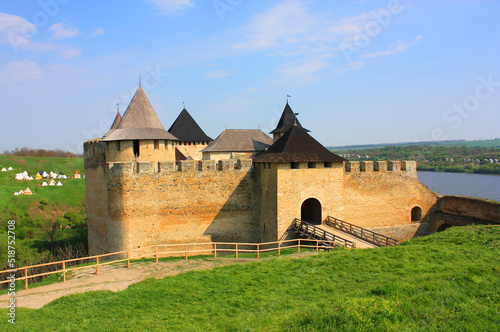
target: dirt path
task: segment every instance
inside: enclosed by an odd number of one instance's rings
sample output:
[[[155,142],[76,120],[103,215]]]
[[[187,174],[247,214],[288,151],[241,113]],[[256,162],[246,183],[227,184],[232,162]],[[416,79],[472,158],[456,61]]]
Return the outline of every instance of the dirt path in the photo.
[[[75,274],[68,278],[65,283],[60,282],[25,290],[16,291],[16,306],[34,309],[38,309],[51,302],[61,297],[77,293],[82,293],[90,291],[108,290],[114,292],[126,289],[130,285],[141,281],[148,278],[153,278],[160,279],[164,277],[176,275],[187,271],[208,269],[220,266],[257,261],[257,259],[214,258],[212,259],[201,259],[185,260],[174,262],[161,262],[157,263],[151,262],[138,262],[132,263],[129,269],[125,268],[123,264],[119,265],[113,265],[101,266],[99,275],[94,274],[95,268],[90,267],[87,269],[77,270]],[[6,308],[11,298],[8,294],[0,295],[0,307]],[[306,253],[289,255],[285,257],[294,257],[299,258],[311,255],[311,251]],[[262,259],[279,259],[282,257],[271,257]]]

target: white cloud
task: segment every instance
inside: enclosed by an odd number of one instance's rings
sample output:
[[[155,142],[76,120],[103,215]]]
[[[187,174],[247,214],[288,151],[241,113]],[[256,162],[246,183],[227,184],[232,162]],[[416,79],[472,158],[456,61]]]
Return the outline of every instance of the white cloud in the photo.
[[[195,5],[194,4],[193,0],[148,0],[146,1],[154,3],[159,10],[163,13],[166,14],[171,14],[191,7]]]
[[[394,54],[396,54],[407,50],[409,47],[419,43],[419,42],[423,40],[422,36],[418,35],[413,41],[407,43],[401,40],[399,40],[396,42],[389,45],[387,50],[364,54],[363,57],[376,57]]]
[[[346,17],[339,17],[335,12],[314,12],[314,3],[302,0],[285,0],[262,13],[255,15],[243,29],[241,35],[243,36],[241,40],[232,44],[231,49],[240,52],[268,52],[269,56],[288,58],[287,64],[283,65],[276,71],[284,76],[276,81],[285,82],[289,79],[297,81],[307,82],[318,78],[321,71],[335,65],[334,73],[363,68],[363,62],[359,60],[363,54],[368,53],[369,48],[380,33],[389,28],[394,16],[400,13],[404,9],[401,5],[375,9]],[[399,44],[391,46],[390,53],[400,52],[418,41],[403,45]],[[289,64],[293,60],[294,65]]]
[[[0,13],[0,43],[10,44],[15,52],[21,49],[33,52],[54,52],[65,58],[71,58],[80,54],[81,50],[76,47],[62,44],[46,43],[37,42],[33,40],[36,32],[36,26],[32,23],[19,16],[4,13]],[[49,29],[53,32],[55,39],[66,38],[79,34],[79,30],[73,27],[69,24],[64,25],[61,23],[52,25]]]
[[[87,71],[91,68],[87,67],[78,67],[74,65],[70,64],[53,64],[49,66],[49,69],[54,72],[64,74],[77,74],[82,72]]]
[[[215,70],[211,71],[206,74],[205,74],[204,78],[207,79],[221,78],[224,77],[233,76],[236,74],[234,73],[230,73],[225,70],[221,69],[219,70]]]
[[[347,71],[354,70],[362,69],[363,63],[362,61],[352,61],[348,63],[344,66],[345,67],[335,69],[335,73],[339,74]]]
[[[32,23],[19,16],[4,13],[0,13],[0,43],[9,43],[16,47],[28,41],[31,35],[36,32],[36,26]]]
[[[78,28],[72,26],[71,23],[56,23],[48,28],[49,30],[53,32],[53,37],[56,39],[61,39],[73,37],[79,35],[80,32]]]
[[[307,12],[307,10],[300,1],[285,1],[266,12],[256,15],[252,20],[251,24],[246,28],[247,32],[247,37],[245,42],[234,44],[232,47],[236,49],[249,49],[253,50],[273,47],[283,43],[288,44],[294,44],[311,37],[310,33],[316,24],[317,18]]]
[[[93,28],[93,33],[90,35],[93,36],[102,35],[107,33],[107,31],[103,28],[95,28],[94,30]]]
[[[21,61],[16,61],[8,63],[4,67],[0,69],[0,84],[5,85],[15,84],[33,81],[43,79],[45,76],[45,72],[36,62],[28,60],[23,60]]]
[[[295,62],[290,63],[280,66],[282,67],[276,71],[284,76],[282,80],[285,80],[287,84],[292,85],[301,85],[312,82],[320,78],[320,73],[331,65],[329,62],[322,58],[315,59],[309,59],[305,61]]]

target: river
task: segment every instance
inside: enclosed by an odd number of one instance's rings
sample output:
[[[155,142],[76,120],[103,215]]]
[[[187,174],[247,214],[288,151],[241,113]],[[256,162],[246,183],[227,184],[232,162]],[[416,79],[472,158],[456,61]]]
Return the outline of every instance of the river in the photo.
[[[491,200],[500,201],[500,175],[470,174],[464,173],[431,172],[419,171],[418,176],[419,180],[423,183],[430,189],[442,195],[457,195],[482,198],[486,198]]]

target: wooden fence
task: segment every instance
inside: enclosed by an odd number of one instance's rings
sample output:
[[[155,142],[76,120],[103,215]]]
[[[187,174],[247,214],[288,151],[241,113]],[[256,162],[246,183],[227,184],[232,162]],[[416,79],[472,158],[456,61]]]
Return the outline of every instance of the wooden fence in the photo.
[[[314,249],[316,252],[320,250],[328,250],[335,246],[346,247],[345,242],[323,240],[303,239],[294,239],[281,241],[261,243],[238,243],[220,242],[198,243],[176,244],[166,244],[151,246],[106,254],[90,256],[86,257],[21,267],[14,269],[0,271],[0,277],[4,277],[8,273],[10,277],[5,280],[0,281],[0,285],[17,281],[24,280],[24,289],[28,289],[29,280],[47,276],[53,274],[61,274],[62,281],[66,283],[67,273],[71,271],[75,271],[91,267],[95,268],[95,274],[99,275],[100,271],[100,267],[111,264],[126,262],[125,268],[130,268],[130,261],[135,259],[150,258],[154,258],[156,263],[160,257],[183,257],[187,260],[189,256],[200,255],[212,255],[216,257],[219,255],[230,255],[234,254],[237,259],[241,253],[256,253],[259,259],[262,253],[277,251],[280,256],[283,249],[297,248],[297,253],[303,248]],[[47,266],[49,270],[54,269],[53,271],[31,274],[33,270],[39,269]],[[81,263],[74,267],[70,267],[70,264]],[[10,278],[13,274],[15,278]]]

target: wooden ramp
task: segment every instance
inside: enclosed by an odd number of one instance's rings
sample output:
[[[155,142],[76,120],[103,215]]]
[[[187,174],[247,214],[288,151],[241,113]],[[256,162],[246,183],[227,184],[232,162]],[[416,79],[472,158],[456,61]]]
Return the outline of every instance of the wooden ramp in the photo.
[[[393,246],[400,243],[396,240],[391,238],[343,221],[329,216],[319,225],[315,225],[299,219],[295,219],[291,228],[296,234],[302,238],[329,241],[333,241],[334,246],[343,246],[349,248],[374,248],[384,246]]]
[[[379,246],[372,243],[368,242],[353,235],[349,234],[337,229],[321,224],[323,225],[317,225],[316,227],[326,231],[344,239],[352,242],[355,244],[355,248],[362,249],[379,247]]]

